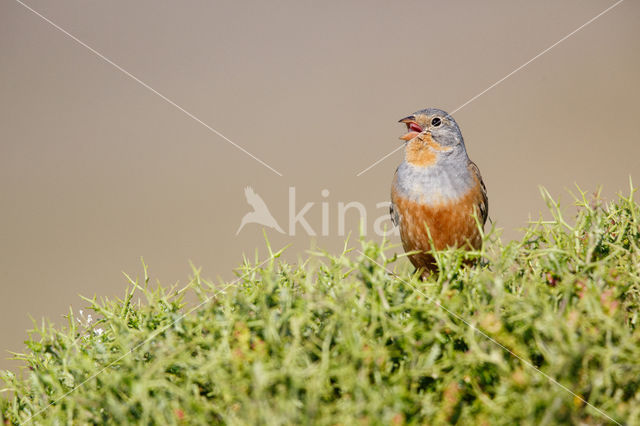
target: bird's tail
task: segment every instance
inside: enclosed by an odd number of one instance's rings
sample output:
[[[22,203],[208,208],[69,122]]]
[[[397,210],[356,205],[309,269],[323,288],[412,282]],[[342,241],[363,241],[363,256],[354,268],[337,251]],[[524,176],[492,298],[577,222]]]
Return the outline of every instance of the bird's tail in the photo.
[[[245,225],[246,223],[245,218],[243,218],[239,227],[235,235],[237,236]]]

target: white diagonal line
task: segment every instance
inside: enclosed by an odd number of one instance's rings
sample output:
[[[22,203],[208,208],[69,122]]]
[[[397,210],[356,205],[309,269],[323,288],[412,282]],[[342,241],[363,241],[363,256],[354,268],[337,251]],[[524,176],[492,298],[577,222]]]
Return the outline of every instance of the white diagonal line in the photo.
[[[20,0],[14,0],[18,3],[42,19],[67,36],[93,53],[97,56],[123,73],[180,111],[241,151],[279,176],[284,175],[253,154],[227,137],[223,134],[190,112],[137,77],[126,70],[116,63],[67,31]]]
[[[459,315],[445,307],[432,297],[428,296],[413,285],[400,277],[381,264],[364,253],[357,248],[356,251],[383,269],[388,273],[401,281],[423,297],[430,303],[434,304],[466,325],[473,330],[504,350],[527,366],[531,368],[543,376],[552,383],[558,386],[587,405],[594,409],[607,418],[618,425],[623,426],[605,412],[587,401],[582,397],[574,392],[570,389],[539,369],[529,361],[523,358],[487,334],[470,323]]]
[[[356,175],[358,177],[377,165],[378,164],[399,150],[405,147],[403,146],[405,145],[401,145],[389,153],[372,164],[368,167],[361,171]]]
[[[600,13],[591,19],[544,50],[499,80],[455,109],[450,114],[452,115],[459,111],[463,108],[477,99],[506,80],[519,71],[563,42],[574,35],[581,30],[623,2],[625,0],[618,0],[617,2]]]
[[[452,115],[459,111],[503,82],[533,62],[542,56],[598,19],[602,16],[621,4],[625,0],[618,0],[618,1],[603,11],[553,44],[539,53],[529,60],[521,65],[517,68],[500,79],[487,88],[470,99],[449,113]],[[400,149],[397,148],[355,175],[358,177],[366,172]]]
[[[100,370],[93,374],[76,386],[64,394],[53,401],[45,407],[33,414],[22,423],[23,424],[29,423],[32,419],[45,411],[50,407],[54,405],[99,375],[110,367],[123,359],[140,347],[152,340],[160,334],[164,332],[186,316],[190,314],[210,301],[218,295],[245,277],[247,274],[245,274],[232,281],[212,295],[207,297],[200,303],[180,316],[173,322],[155,331],[148,337],[115,360],[109,363]],[[270,257],[259,264],[255,266],[254,270],[260,267],[276,257],[272,254]]]

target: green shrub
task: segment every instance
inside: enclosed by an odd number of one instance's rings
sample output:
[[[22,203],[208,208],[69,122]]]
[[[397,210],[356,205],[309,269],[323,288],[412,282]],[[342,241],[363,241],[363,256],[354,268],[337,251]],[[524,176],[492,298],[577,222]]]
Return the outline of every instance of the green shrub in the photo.
[[[239,271],[239,280],[223,286],[205,282],[196,269],[189,285],[180,290],[149,287],[147,277],[133,284],[123,300],[89,300],[94,318],[70,312],[68,328],[60,330],[46,324],[35,329],[28,341],[28,353],[20,355],[28,367],[21,378],[4,371],[5,398],[0,398],[0,407],[5,424],[33,423],[256,424],[383,424],[430,423],[488,424],[640,423],[640,334],[638,330],[640,291],[640,208],[631,195],[609,204],[580,194],[576,219],[568,224],[556,203],[546,196],[553,219],[530,224],[522,240],[504,245],[490,233],[482,253],[438,252],[441,274],[424,283],[412,274],[405,259],[397,262],[398,247],[362,241],[359,249],[346,249],[339,255],[316,252],[298,266],[281,262],[277,251],[263,264],[245,264]],[[196,292],[202,303],[187,309],[182,299],[187,291]],[[463,266],[464,257],[480,258],[476,267]],[[133,303],[141,295],[147,303]]]

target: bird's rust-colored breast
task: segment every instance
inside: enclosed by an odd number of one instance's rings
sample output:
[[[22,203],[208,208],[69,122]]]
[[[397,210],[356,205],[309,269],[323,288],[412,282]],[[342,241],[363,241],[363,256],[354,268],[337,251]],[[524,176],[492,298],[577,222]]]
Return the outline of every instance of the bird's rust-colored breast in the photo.
[[[405,251],[431,251],[431,238],[436,250],[451,248],[477,249],[481,247],[482,239],[474,214],[480,215],[478,209],[483,200],[483,192],[479,180],[466,194],[455,200],[432,204],[426,204],[411,200],[397,193],[395,186],[392,190],[392,200],[400,220],[400,233]],[[419,253],[409,257],[416,268],[423,267],[430,271],[434,268],[432,256],[426,253]]]
[[[437,156],[438,152],[450,151],[451,148],[440,146],[432,137],[430,133],[425,134],[420,134],[407,143],[405,150],[407,162],[417,167],[428,167],[434,165],[437,160]]]

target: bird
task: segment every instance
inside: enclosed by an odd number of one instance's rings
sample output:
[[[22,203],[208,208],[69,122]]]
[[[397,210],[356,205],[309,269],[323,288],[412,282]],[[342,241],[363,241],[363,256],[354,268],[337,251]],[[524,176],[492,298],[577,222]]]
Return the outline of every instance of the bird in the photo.
[[[237,236],[244,226],[249,223],[255,223],[276,229],[279,233],[284,233],[284,232],[271,213],[263,199],[250,187],[246,187],[244,193],[247,202],[254,210],[244,215],[245,216],[241,219],[241,223],[236,233]]]
[[[404,142],[404,159],[395,172],[392,182],[390,212],[392,223],[399,228],[402,245],[423,281],[439,270],[431,251],[449,248],[462,248],[468,250],[478,250],[482,245],[482,235],[488,215],[488,203],[487,190],[477,165],[469,159],[460,129],[453,117],[443,110],[435,108],[425,108],[399,120],[406,128],[406,133],[400,137]]]

